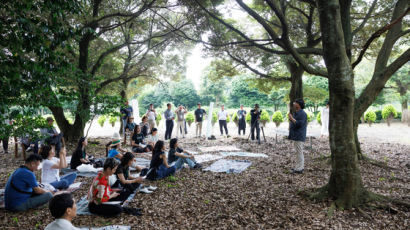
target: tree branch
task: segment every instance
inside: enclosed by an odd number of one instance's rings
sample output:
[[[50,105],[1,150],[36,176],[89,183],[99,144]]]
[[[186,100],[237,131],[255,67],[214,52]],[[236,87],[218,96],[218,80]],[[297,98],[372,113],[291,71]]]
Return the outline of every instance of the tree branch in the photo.
[[[370,18],[373,11],[376,5],[378,0],[374,0],[366,15],[363,20],[361,24],[354,30],[353,29],[352,36],[353,36],[364,27],[364,26],[367,22],[369,18]]]

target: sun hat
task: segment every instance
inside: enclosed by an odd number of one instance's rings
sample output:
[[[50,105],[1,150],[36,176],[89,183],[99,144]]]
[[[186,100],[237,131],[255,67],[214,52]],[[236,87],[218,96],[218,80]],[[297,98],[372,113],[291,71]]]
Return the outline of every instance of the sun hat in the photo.
[[[120,144],[121,140],[121,138],[118,132],[115,132],[114,135],[113,133],[112,142],[110,146],[113,147],[111,146],[115,146],[119,144]]]

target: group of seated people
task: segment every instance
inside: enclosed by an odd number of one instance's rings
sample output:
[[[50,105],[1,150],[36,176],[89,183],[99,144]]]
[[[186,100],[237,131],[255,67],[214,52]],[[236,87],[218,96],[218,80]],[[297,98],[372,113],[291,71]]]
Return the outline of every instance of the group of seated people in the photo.
[[[142,184],[146,179],[155,180],[163,178],[173,174],[178,170],[182,168],[185,162],[191,168],[202,168],[200,164],[196,162],[193,155],[180,147],[176,138],[170,140],[168,154],[166,154],[165,142],[158,138],[158,132],[157,128],[143,132],[145,126],[143,121],[142,125],[134,125],[132,132],[132,152],[121,147],[121,139],[118,133],[114,134],[112,141],[108,144],[109,149],[107,157],[103,164],[103,168],[93,180],[88,192],[89,212],[103,216],[115,216],[123,212],[135,215],[142,215],[141,209],[123,207],[123,203],[138,189],[147,193],[151,193],[157,188],[152,186],[143,186]],[[12,211],[24,211],[44,205],[63,190],[68,188],[75,180],[77,176],[77,172],[72,172],[60,177],[60,169],[67,168],[68,164],[66,160],[67,153],[65,147],[61,148],[57,157],[57,145],[46,145],[41,147],[38,154],[32,154],[27,157],[25,164],[19,167],[8,179],[5,191],[5,209]],[[81,165],[94,163],[86,151],[88,143],[87,138],[81,137],[69,163],[72,170]],[[64,195],[61,202],[65,202],[65,210],[61,209],[57,212],[52,210],[59,201],[50,202],[50,209],[53,216],[60,219],[64,216],[71,217],[75,205],[72,201],[71,195]],[[151,160],[148,168],[142,168],[135,164],[135,154],[150,154]],[[39,168],[42,161],[41,184],[37,182],[35,173]],[[130,175],[131,166],[141,173],[138,177]],[[114,174],[116,179],[114,184],[110,184],[110,178]],[[62,219],[53,224],[68,224]],[[45,184],[52,186],[41,186]]]

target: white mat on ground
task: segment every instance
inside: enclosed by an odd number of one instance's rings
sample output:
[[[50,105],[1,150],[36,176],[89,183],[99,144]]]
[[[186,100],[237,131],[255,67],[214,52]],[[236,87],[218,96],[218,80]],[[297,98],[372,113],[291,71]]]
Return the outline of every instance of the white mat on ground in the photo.
[[[202,163],[210,161],[217,160],[223,158],[223,156],[214,154],[204,154],[200,155],[195,155],[195,159],[197,163]]]
[[[218,172],[235,173],[239,173],[243,171],[247,168],[253,163],[249,161],[247,161],[229,160],[225,159],[220,159],[212,164],[208,167],[203,170],[206,171]]]
[[[115,225],[109,225],[111,226],[99,227],[81,227],[80,230],[130,230],[131,228],[131,226]]]
[[[226,156],[230,156],[247,157],[269,157],[266,154],[260,153],[241,152],[220,152],[221,155]]]
[[[241,149],[240,149],[235,146],[210,146],[206,147],[198,147],[198,149],[202,152],[212,152],[229,151],[241,151]]]

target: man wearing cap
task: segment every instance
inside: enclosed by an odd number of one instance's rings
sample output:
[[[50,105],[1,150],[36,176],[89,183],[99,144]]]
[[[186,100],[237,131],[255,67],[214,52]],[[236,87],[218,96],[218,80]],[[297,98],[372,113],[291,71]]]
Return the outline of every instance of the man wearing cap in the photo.
[[[202,125],[203,119],[206,114],[206,112],[205,110],[201,108],[201,103],[198,102],[197,106],[199,107],[195,110],[195,114],[196,130],[196,137],[201,137],[202,129]]]
[[[243,107],[243,105],[240,105],[240,110],[237,111],[238,123],[238,133],[240,136],[241,132],[242,131],[243,131],[243,135],[245,135],[246,126],[246,122],[245,120],[246,116],[246,112]]]
[[[290,122],[289,139],[293,141],[297,156],[296,167],[291,172],[296,173],[302,174],[304,170],[304,164],[303,145],[306,139],[307,123],[307,115],[304,111],[305,104],[302,99],[296,99],[293,103],[293,108],[295,112],[293,114],[291,113],[288,114],[289,120]]]
[[[166,125],[165,140],[171,139],[172,132],[174,124],[174,120],[175,118],[174,114],[171,109],[172,106],[169,102],[167,105],[167,110],[165,110],[164,115],[166,121]]]
[[[57,157],[59,156],[60,150],[61,150],[63,133],[58,133],[54,126],[53,127],[54,119],[51,117],[47,117],[48,126],[47,128],[43,128],[40,130],[41,134],[41,135],[46,136],[45,142],[50,145],[54,145],[55,147],[55,152]]]

